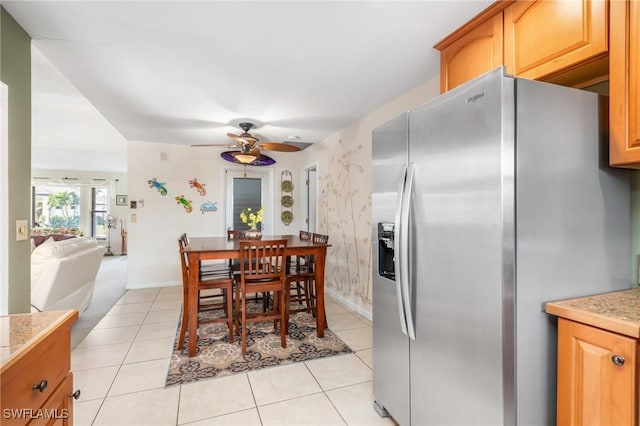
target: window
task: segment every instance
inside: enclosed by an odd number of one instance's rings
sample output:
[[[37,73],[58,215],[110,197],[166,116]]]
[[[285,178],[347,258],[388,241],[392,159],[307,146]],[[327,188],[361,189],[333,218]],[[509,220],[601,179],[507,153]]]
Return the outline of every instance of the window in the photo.
[[[33,224],[40,227],[51,228],[54,230],[61,230],[78,231],[80,227],[80,188],[75,186],[53,185],[43,185],[33,187],[32,199],[33,205],[32,218]]]
[[[227,202],[225,227],[228,229],[248,229],[248,225],[243,223],[240,218],[240,214],[243,209],[250,208],[256,212],[261,206],[265,208],[263,222],[259,224],[258,228],[263,232],[272,233],[272,229],[269,227],[272,223],[273,214],[270,203],[270,192],[269,188],[272,180],[268,170],[249,170],[245,171],[230,169],[226,169],[226,198]]]
[[[248,226],[241,221],[240,214],[244,209],[251,208],[253,212],[257,212],[262,205],[262,195],[261,191],[262,181],[260,178],[233,178],[233,229],[244,229]],[[261,229],[262,224],[260,223],[256,228]]]
[[[91,236],[104,240],[107,236],[107,228],[108,206],[109,197],[108,195],[108,187],[93,187],[91,190],[92,205],[91,210]]]

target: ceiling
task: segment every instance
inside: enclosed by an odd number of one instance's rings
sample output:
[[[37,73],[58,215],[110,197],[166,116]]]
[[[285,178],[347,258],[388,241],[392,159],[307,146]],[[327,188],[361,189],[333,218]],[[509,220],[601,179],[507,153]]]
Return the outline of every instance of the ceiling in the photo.
[[[88,156],[106,165],[92,164],[91,170],[126,171],[126,140],[181,144],[227,143],[227,132],[240,133],[237,123],[248,120],[257,124],[252,133],[263,141],[319,142],[439,73],[439,56],[432,46],[494,1],[412,1],[336,2],[156,1],[46,1],[3,0],[3,6],[33,39],[33,167],[59,169],[60,157],[78,159]]]

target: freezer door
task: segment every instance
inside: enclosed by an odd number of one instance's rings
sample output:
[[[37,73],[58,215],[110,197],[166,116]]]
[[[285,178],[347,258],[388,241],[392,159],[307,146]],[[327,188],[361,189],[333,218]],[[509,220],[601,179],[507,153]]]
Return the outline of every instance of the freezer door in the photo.
[[[514,214],[507,206],[513,203],[513,117],[513,79],[502,76],[502,70],[496,70],[450,92],[410,113],[409,161],[415,164],[415,179],[411,213],[412,239],[412,292],[415,309],[416,340],[410,343],[411,375],[411,425],[508,425],[510,416],[504,402],[505,360],[503,360],[503,302],[503,284],[503,233],[512,234],[513,224],[503,224]]]
[[[390,225],[394,224],[399,195],[398,190],[407,165],[408,133],[407,113],[373,130],[372,161],[372,194],[373,214],[372,238],[373,316],[373,382],[374,394],[377,405],[386,410],[401,425],[409,425],[409,348],[408,337],[402,331],[401,318],[403,312],[399,309],[397,290],[399,285],[393,278],[388,260],[393,244]],[[384,259],[380,262],[381,255]]]

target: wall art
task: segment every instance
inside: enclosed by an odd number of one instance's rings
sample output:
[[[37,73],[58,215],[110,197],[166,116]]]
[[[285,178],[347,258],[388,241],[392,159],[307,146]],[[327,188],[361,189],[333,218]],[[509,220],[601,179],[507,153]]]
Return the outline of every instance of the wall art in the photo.
[[[192,211],[192,207],[191,202],[193,201],[185,199],[183,194],[179,196],[176,196],[175,199],[176,200],[178,204],[182,204],[186,213],[191,213]]]
[[[199,193],[201,196],[205,196],[206,194],[205,184],[203,183],[198,182],[196,178],[193,179],[188,181],[189,184],[191,188],[195,188]]]
[[[293,220],[292,205],[293,207],[293,198],[291,195],[293,189],[292,174],[289,170],[284,170],[281,174],[281,192],[282,190],[281,203],[282,209],[281,216],[281,220],[284,225],[288,226]]]
[[[159,182],[155,177],[151,179],[146,182],[148,183],[150,188],[156,188],[162,196],[166,196],[168,192],[165,186],[167,184],[164,182]]]
[[[200,210],[203,215],[206,212],[213,212],[217,211],[217,203],[210,201],[206,201],[200,205]]]

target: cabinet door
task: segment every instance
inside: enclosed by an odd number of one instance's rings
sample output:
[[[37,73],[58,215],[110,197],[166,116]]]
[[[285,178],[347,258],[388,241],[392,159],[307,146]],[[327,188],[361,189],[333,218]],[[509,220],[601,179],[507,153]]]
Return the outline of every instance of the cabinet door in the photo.
[[[71,396],[73,383],[71,371],[56,389],[45,403],[37,412],[37,417],[27,424],[30,426],[73,426],[73,405]]]
[[[441,54],[440,77],[440,84],[441,94],[465,82],[470,80],[503,64],[502,43],[502,11],[479,25],[448,46],[442,49]]]
[[[591,425],[606,426],[636,426],[636,410],[637,398],[636,384],[637,340],[564,319],[558,318],[558,349],[557,424],[565,426]],[[616,355],[624,357],[624,364],[620,366],[615,364],[612,357]]]
[[[606,57],[608,49],[608,27],[607,4],[606,0],[538,0],[536,1],[519,1],[512,4],[504,10],[504,54],[507,71],[517,76],[530,79],[542,79],[568,69],[574,69],[587,62]],[[607,69],[605,60],[601,73],[606,76]],[[578,80],[585,80],[586,76],[580,76]]]
[[[640,169],[640,21],[640,1],[611,1],[611,19],[610,80],[610,163],[614,166],[622,166]]]

